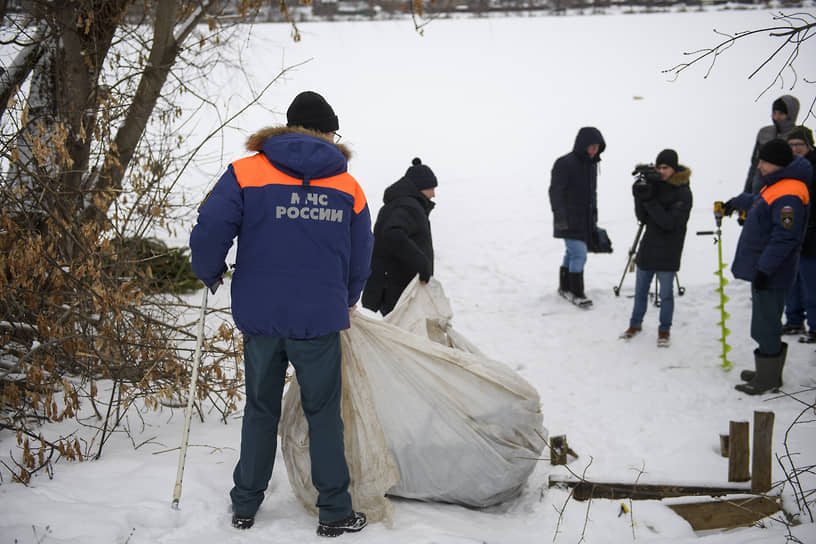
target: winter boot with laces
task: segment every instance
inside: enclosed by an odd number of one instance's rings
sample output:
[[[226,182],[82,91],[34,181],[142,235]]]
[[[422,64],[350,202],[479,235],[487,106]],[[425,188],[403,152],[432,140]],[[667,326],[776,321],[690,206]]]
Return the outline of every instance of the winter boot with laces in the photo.
[[[781,335],[796,335],[805,334],[806,332],[805,328],[803,324],[795,325],[790,324],[786,324],[782,326]]]
[[[628,340],[630,339],[642,331],[642,327],[638,326],[635,327],[631,326],[620,335],[620,339]]]
[[[366,517],[364,513],[354,511],[347,517],[338,521],[328,522],[320,521],[317,530],[317,535],[325,537],[336,537],[348,532],[358,532],[364,528],[367,524]]]
[[[760,354],[758,350],[754,351],[756,370],[748,383],[736,385],[735,389],[750,395],[759,395],[779,388],[782,384],[782,372],[786,357],[788,345],[783,342],[781,351],[777,355],[769,356]],[[741,378],[749,377],[751,371],[742,371]]]
[[[816,343],[816,330],[812,329],[803,336],[800,337],[798,341],[801,343],[813,344]]]
[[[660,347],[670,347],[670,331],[658,331],[657,346]]]
[[[254,524],[254,516],[249,516],[237,514],[234,513],[232,517],[232,526],[237,529],[246,530],[251,528]]]

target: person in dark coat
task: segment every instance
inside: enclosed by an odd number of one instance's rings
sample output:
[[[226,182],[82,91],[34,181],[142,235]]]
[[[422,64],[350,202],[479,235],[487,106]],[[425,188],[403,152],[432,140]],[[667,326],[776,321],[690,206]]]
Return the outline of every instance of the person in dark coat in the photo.
[[[761,176],[757,168],[759,159],[759,151],[763,145],[774,139],[783,138],[795,127],[800,106],[799,101],[791,95],[783,95],[775,100],[772,104],[772,125],[764,126],[758,131],[751,157],[750,165],[743,191],[747,193],[757,194],[762,187]]]
[[[594,127],[582,127],[576,136],[572,151],[556,160],[552,168],[549,194],[554,223],[553,237],[564,239],[566,247],[565,255],[559,271],[559,294],[580,307],[589,308],[593,304],[584,293],[583,269],[587,258],[587,248],[597,227],[597,175],[598,163],[606,146],[605,142],[600,131]]]
[[[794,156],[788,143],[781,139],[773,139],[760,149],[758,167],[762,174],[763,187],[758,194],[744,193],[727,201],[724,205],[724,214],[729,215],[735,211],[746,211],[747,215],[738,242],[731,272],[736,278],[751,282],[752,315],[751,320],[751,336],[759,346],[754,350],[755,370],[744,370],[740,376],[746,383],[735,386],[737,390],[752,395],[762,394],[782,385],[782,372],[787,352],[787,344],[781,341],[781,319],[788,291],[793,283],[797,268],[808,219],[809,195],[807,184],[813,173],[811,164],[802,157]]]
[[[689,168],[679,164],[676,150],[666,149],[658,154],[654,165],[661,179],[650,181],[637,180],[633,186],[636,217],[645,227],[645,232],[640,242],[636,258],[637,270],[634,305],[628,329],[623,333],[622,338],[629,339],[642,330],[642,323],[647,307],[648,294],[653,277],[657,275],[659,287],[660,307],[657,345],[663,347],[669,346],[674,305],[673,288],[676,272],[680,269],[681,258],[692,201],[692,195],[689,184],[691,172]]]
[[[383,200],[384,204],[379,212],[374,228],[374,245],[370,276],[363,291],[362,302],[364,307],[373,311],[380,311],[384,316],[391,312],[405,288],[415,276],[419,275],[420,282],[427,283],[434,272],[434,254],[429,215],[436,204],[432,201],[438,183],[433,171],[418,158],[414,158],[405,175],[385,190]]]
[[[816,211],[812,202],[816,183],[816,173],[809,182],[809,195],[811,202],[808,224],[800,256],[798,272],[786,301],[785,314],[787,323],[783,326],[782,334],[803,334],[799,341],[805,343],[816,343]],[[809,161],[816,172],[816,151],[814,145],[813,135],[810,129],[804,126],[795,127],[788,135],[787,140],[794,155],[803,157]],[[805,320],[810,330],[805,331]]]
[[[307,91],[297,94],[287,111],[287,126],[263,129],[250,137],[246,147],[254,154],[231,163],[201,207],[190,240],[192,271],[215,293],[226,270],[225,259],[236,237],[238,244],[231,294],[233,320],[243,335],[246,400],[243,415],[239,460],[233,472],[234,486],[230,492],[233,513],[232,524],[236,529],[251,529],[273,473],[283,392],[289,363],[295,368],[309,430],[311,474],[317,497],[319,516],[317,535],[332,537],[366,527],[366,514],[353,510],[341,412],[342,384],[342,358],[340,332],[350,327],[350,313],[354,310],[369,272],[373,240],[369,210],[363,189],[348,171],[349,149],[335,141],[339,121],[329,103],[318,93]]]

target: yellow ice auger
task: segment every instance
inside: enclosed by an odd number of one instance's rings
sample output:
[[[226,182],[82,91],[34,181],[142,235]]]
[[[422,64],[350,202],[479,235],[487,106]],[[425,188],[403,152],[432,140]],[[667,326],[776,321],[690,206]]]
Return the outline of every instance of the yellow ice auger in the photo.
[[[721,321],[717,323],[721,329],[721,336],[720,340],[722,347],[722,352],[720,356],[722,360],[721,367],[728,372],[732,369],[732,364],[727,357],[727,353],[731,350],[731,346],[726,342],[726,337],[730,334],[730,330],[726,326],[726,321],[730,316],[725,310],[725,303],[730,299],[725,295],[724,288],[728,281],[723,275],[723,271],[728,264],[723,263],[722,252],[721,227],[724,210],[723,202],[717,200],[714,204],[714,214],[716,226],[716,231],[698,231],[696,235],[714,235],[718,250],[718,269],[713,273],[718,277],[719,285],[715,292],[719,292],[720,303],[717,307],[720,311]]]

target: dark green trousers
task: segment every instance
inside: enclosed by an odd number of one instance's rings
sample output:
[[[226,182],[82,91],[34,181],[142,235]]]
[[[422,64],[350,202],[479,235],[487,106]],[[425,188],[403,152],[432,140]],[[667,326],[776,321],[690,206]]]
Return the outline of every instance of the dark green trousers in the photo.
[[[234,486],[230,493],[234,513],[254,516],[260,505],[272,474],[276,452],[278,423],[281,415],[281,401],[288,362],[292,361],[301,390],[302,406],[309,425],[309,432],[312,481],[318,492],[319,521],[336,521],[346,517],[352,513],[351,497],[348,492],[349,474],[344,452],[343,423],[341,417],[341,395],[342,387],[340,333],[310,339],[293,339],[244,335],[244,350],[246,397],[242,429],[240,457],[233,474]]]

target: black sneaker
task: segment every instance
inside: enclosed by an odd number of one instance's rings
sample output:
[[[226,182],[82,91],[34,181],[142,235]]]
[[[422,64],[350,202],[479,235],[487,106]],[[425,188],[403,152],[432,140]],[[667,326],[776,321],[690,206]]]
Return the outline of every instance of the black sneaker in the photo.
[[[346,532],[358,532],[364,528],[367,524],[366,517],[364,513],[354,511],[347,517],[338,521],[328,522],[320,521],[317,530],[317,535],[325,537],[336,537],[341,535]]]
[[[811,330],[804,336],[800,337],[798,341],[801,343],[814,344],[816,344],[816,330]]]
[[[253,526],[254,522],[254,516],[246,516],[234,513],[232,517],[232,526],[237,529],[245,530],[249,529]]]
[[[805,334],[806,332],[805,328],[803,324],[797,325],[786,324],[782,326],[781,335],[796,335]]]

